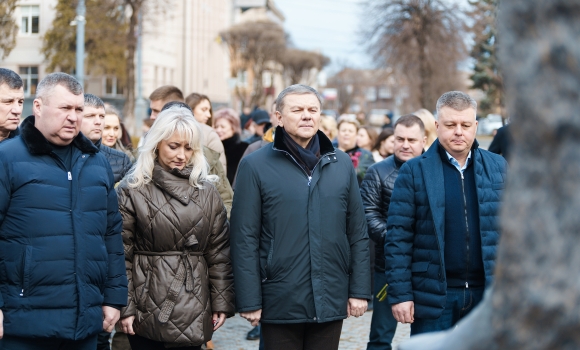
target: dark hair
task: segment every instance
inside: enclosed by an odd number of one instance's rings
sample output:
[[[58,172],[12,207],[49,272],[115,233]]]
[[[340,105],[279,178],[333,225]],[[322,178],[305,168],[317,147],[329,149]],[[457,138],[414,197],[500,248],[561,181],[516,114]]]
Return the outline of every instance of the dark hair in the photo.
[[[166,102],[173,101],[179,101],[184,102],[184,97],[182,91],[178,88],[174,86],[170,85],[166,85],[158,88],[153,91],[149,97],[149,101],[168,101]]]
[[[5,84],[11,89],[19,89],[23,87],[23,82],[20,76],[12,70],[4,68],[0,68],[0,85]]]
[[[105,109],[104,101],[95,95],[87,93],[85,93],[84,96],[84,102],[85,106],[87,106],[95,108],[101,108]]]
[[[210,111],[210,117],[207,121],[207,125],[212,126],[213,120],[213,110],[212,106],[211,101],[207,95],[205,95],[197,93],[191,93],[186,97],[185,101],[192,111],[194,110],[196,106],[202,102],[203,100],[207,100],[209,102],[210,106],[209,113]],[[194,116],[195,118],[195,113]]]
[[[178,101],[171,101],[167,103],[162,107],[161,111],[164,111],[174,106],[181,107],[185,108],[191,111],[193,111],[192,110],[189,105],[184,102]]]
[[[373,150],[378,150],[380,147],[382,142],[391,136],[394,135],[394,129],[389,127],[388,128],[384,128],[379,135],[377,139],[374,147]]]
[[[423,135],[425,134],[425,126],[423,122],[420,118],[413,114],[409,114],[402,116],[396,121],[394,125],[394,130],[400,124],[408,128],[412,127],[414,125],[418,125]]]
[[[369,136],[371,147],[375,145],[376,145],[376,141],[378,137],[378,134],[375,128],[371,126],[366,125],[360,127],[359,130],[363,129],[366,130],[368,136]]]

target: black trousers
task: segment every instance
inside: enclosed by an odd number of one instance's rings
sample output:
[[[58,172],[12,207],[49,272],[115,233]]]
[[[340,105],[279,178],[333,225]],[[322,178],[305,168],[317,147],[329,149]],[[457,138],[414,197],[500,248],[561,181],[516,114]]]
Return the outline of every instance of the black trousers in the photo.
[[[343,321],[342,320],[322,323],[277,324],[262,323],[262,332],[265,348],[265,350],[338,350]]]
[[[67,340],[48,338],[28,338],[16,337],[5,335],[0,341],[0,349],[3,350],[92,350],[96,349],[97,343],[97,336],[95,335],[85,339],[76,341],[72,340]]]
[[[137,335],[127,335],[132,350],[166,350],[163,342],[154,341],[144,337]],[[183,350],[201,350],[201,346],[191,346],[187,347],[172,348],[170,349]]]

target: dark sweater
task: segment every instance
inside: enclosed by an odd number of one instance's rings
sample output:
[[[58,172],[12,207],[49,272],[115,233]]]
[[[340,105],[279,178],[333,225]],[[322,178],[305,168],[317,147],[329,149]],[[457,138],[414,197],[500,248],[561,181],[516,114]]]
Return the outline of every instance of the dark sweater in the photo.
[[[471,158],[463,174],[463,181],[461,174],[455,166],[449,162],[446,151],[440,146],[439,151],[442,159],[445,191],[445,235],[444,257],[448,287],[465,287],[467,282],[470,287],[485,286],[485,278],[481,248],[481,240],[479,218],[479,209],[476,189],[473,163]]]
[[[231,185],[233,185],[234,179],[237,172],[237,169],[240,161],[249,144],[240,140],[239,134],[235,134],[230,138],[221,141],[224,147],[226,157],[227,165],[227,177]]]

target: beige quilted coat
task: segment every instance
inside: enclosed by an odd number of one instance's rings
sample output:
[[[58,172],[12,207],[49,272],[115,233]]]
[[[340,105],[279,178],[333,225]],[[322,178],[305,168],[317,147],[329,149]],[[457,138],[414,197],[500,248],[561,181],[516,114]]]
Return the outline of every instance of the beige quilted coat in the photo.
[[[165,342],[167,346],[199,345],[211,339],[213,333],[212,312],[223,312],[230,316],[235,312],[232,268],[230,258],[229,224],[226,218],[226,211],[216,187],[208,183],[203,183],[203,189],[194,188],[188,184],[189,171],[185,169],[181,173],[176,170],[170,173],[156,163],[153,172],[153,181],[138,189],[128,188],[126,181],[121,182],[117,190],[120,211],[123,218],[123,236],[129,292],[128,306],[122,310],[121,317],[135,316],[134,329],[137,334],[153,340]]]

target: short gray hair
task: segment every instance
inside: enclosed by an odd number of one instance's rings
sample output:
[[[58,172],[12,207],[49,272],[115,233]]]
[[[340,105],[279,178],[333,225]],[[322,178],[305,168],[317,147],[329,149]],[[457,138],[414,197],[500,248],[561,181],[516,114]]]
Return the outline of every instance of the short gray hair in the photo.
[[[88,93],[84,94],[84,105],[88,107],[99,108],[105,108],[104,102],[98,97],[97,96],[92,94]]]
[[[10,89],[14,90],[15,89],[19,89],[23,87],[23,82],[20,76],[12,70],[4,68],[0,68],[0,85],[6,84],[9,88]]]
[[[437,120],[440,114],[440,110],[444,107],[448,107],[452,109],[457,111],[461,111],[465,110],[469,108],[473,108],[477,113],[477,102],[471,97],[467,94],[463,92],[459,91],[451,91],[443,94],[438,100],[436,105],[437,115]]]
[[[68,74],[60,72],[56,72],[48,75],[40,81],[37,87],[36,98],[42,100],[48,98],[53,89],[58,85],[65,87],[68,91],[77,96],[83,94],[84,90],[82,85],[72,76]]]
[[[306,94],[311,94],[316,96],[322,108],[322,96],[313,88],[309,86],[301,84],[294,84],[284,89],[278,96],[275,102],[276,107],[276,111],[282,112],[284,105],[284,100],[287,95],[297,94],[301,95]]]

